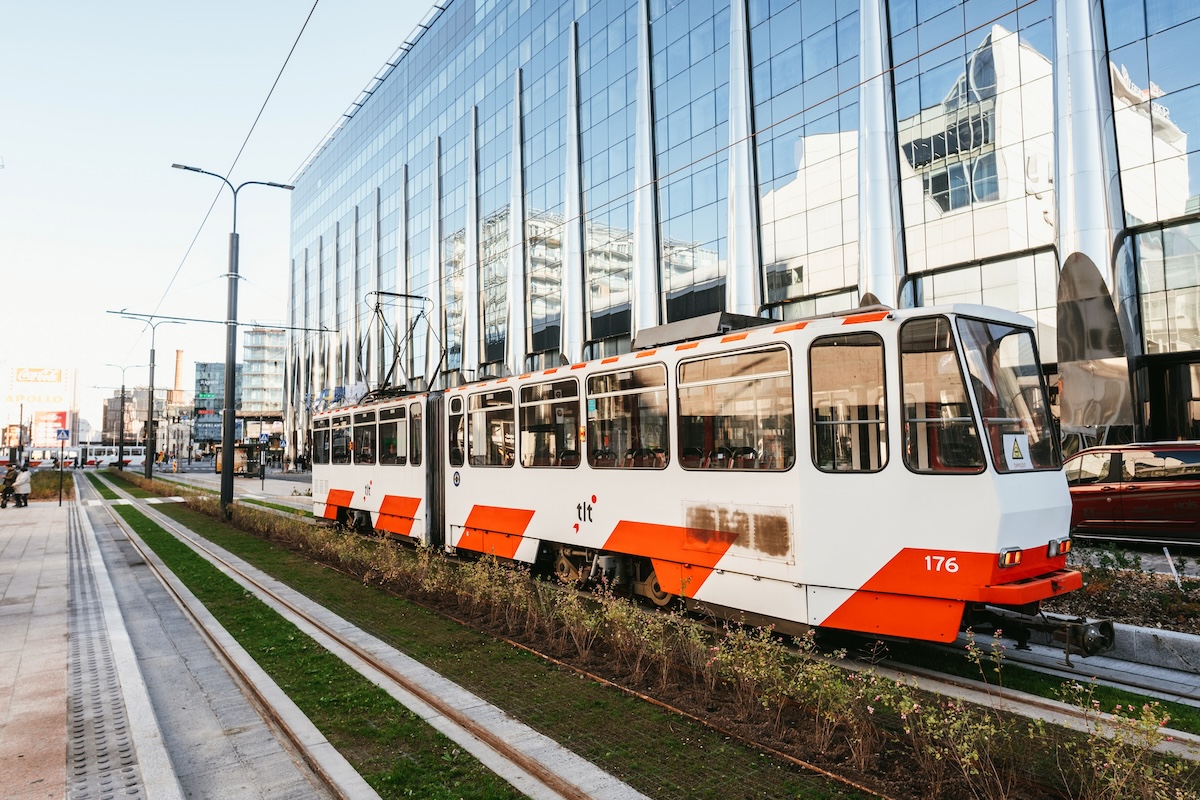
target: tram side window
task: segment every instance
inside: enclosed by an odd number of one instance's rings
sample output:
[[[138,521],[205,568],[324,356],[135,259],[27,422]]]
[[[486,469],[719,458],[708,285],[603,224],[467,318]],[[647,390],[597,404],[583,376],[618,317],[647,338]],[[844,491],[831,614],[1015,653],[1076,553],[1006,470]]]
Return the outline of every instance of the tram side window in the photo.
[[[379,413],[379,463],[385,465],[404,465],[407,461],[407,450],[408,440],[405,407],[382,409]]]
[[[350,418],[347,416],[334,419],[332,423],[331,438],[331,464],[349,464],[351,460],[351,435]]]
[[[558,381],[522,387],[520,393],[520,459],[523,467],[574,467],[580,463],[578,435],[580,416],[578,382],[574,379]]]
[[[679,458],[686,469],[736,469],[787,470],[794,462],[794,417],[789,353],[784,347],[767,350],[739,353],[686,362],[679,367]]]
[[[354,414],[353,443],[353,463],[358,464],[374,464],[376,460],[376,437],[375,412],[361,412]]]
[[[809,352],[811,389],[813,460],[818,469],[827,472],[873,472],[883,469],[887,463],[886,401],[884,387],[884,353],[882,339],[871,332],[822,337],[814,342]]]
[[[475,393],[468,398],[468,430],[467,445],[470,464],[474,466],[510,466],[515,462],[514,436],[515,428],[513,392],[510,388],[496,391]]]
[[[412,402],[409,407],[409,455],[412,466],[420,466],[422,462],[422,439],[423,433],[421,404]]]
[[[450,440],[449,445],[449,462],[452,467],[460,467],[464,465],[465,461],[466,443],[465,416],[463,408],[464,402],[461,396],[450,397],[449,405],[450,409],[448,431]]]
[[[313,434],[313,444],[312,457],[315,464],[326,464],[330,463],[330,448],[331,440],[328,420],[325,420],[315,423]]]
[[[589,377],[587,401],[588,461],[592,467],[664,468],[668,461],[668,411],[665,365],[651,365],[645,367]]]
[[[930,473],[946,472],[977,473],[984,469],[985,463],[982,445],[968,396],[949,320],[945,316],[908,321],[900,331],[904,459],[907,467],[915,472]]]

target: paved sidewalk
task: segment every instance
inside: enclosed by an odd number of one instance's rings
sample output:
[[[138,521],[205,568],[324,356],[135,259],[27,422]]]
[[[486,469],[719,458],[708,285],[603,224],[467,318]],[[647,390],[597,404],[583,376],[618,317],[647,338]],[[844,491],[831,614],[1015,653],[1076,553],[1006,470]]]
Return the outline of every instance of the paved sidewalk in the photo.
[[[66,796],[68,605],[68,570],[67,505],[32,503],[28,507],[0,509],[0,771],[4,796],[17,800]]]

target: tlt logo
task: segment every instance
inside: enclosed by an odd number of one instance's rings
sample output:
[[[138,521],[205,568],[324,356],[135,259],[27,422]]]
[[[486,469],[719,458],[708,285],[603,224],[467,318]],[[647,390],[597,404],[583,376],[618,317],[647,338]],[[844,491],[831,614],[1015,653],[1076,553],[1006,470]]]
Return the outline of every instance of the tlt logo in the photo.
[[[577,504],[576,509],[578,522],[574,524],[573,529],[578,533],[580,529],[580,523],[589,523],[593,521],[592,512],[597,501],[597,497],[592,494],[590,501],[586,500]]]

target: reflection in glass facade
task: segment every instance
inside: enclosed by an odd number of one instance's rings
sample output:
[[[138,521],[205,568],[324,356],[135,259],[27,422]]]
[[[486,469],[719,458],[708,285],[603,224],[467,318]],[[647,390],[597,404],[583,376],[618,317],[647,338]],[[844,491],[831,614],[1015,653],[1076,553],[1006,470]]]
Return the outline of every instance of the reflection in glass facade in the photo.
[[[904,304],[986,303],[1032,317],[1043,362],[1086,377],[1090,359],[1102,360],[1129,384],[1137,435],[1173,438],[1197,428],[1200,391],[1200,172],[1189,134],[1200,127],[1200,69],[1188,51],[1200,34],[1200,6],[1178,0],[538,0],[449,0],[433,8],[301,169],[293,192],[290,325],[328,332],[295,332],[288,343],[288,441],[302,445],[311,411],[382,384],[432,388],[627,351],[637,329],[725,309],[782,319],[852,308],[868,293]],[[1082,309],[1102,308],[1121,323],[1101,330]],[[1097,433],[1114,416],[1077,419]],[[1088,339],[1102,338],[1111,352],[1091,353]]]

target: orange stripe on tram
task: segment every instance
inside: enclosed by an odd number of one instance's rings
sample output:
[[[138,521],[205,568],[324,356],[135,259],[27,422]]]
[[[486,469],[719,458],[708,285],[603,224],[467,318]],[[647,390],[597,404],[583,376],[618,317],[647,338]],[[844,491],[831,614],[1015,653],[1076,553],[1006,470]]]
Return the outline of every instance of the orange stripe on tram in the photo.
[[[389,495],[385,495],[381,504],[379,517],[376,527],[381,530],[400,535],[410,536],[417,511],[420,504],[420,498]]]
[[[659,584],[663,590],[673,594],[694,597],[738,536],[735,532],[625,521],[620,521],[605,544],[604,549],[647,557],[652,561]]]
[[[513,559],[518,548],[534,514],[532,510],[476,505],[472,509],[464,525],[465,532],[456,547],[492,555],[500,558]]]
[[[329,519],[337,519],[337,508],[349,508],[354,492],[350,490],[330,489],[327,496],[325,509],[323,517]]]

